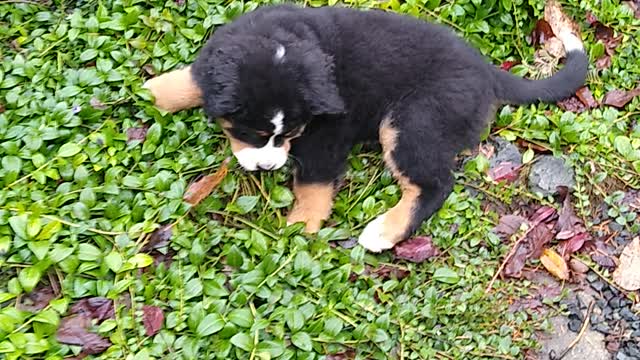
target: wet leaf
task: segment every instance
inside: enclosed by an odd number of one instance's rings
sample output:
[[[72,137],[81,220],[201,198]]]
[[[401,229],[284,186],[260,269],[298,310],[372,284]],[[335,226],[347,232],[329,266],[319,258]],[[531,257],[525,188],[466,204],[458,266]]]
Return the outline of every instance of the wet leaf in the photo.
[[[458,274],[453,270],[447,267],[443,267],[436,269],[436,270],[433,275],[434,280],[449,284],[454,284],[458,283],[460,279]]]
[[[494,181],[498,182],[503,181],[512,182],[518,179],[520,170],[522,166],[511,162],[501,162],[496,166],[489,169],[488,174],[490,178]]]
[[[89,354],[98,354],[106,350],[111,346],[111,342],[106,338],[94,333],[89,332],[88,329],[91,324],[91,319],[83,315],[76,315],[63,319],[57,331],[56,336],[57,341],[65,344],[82,346],[82,352]]]
[[[205,176],[196,182],[191,184],[184,194],[183,199],[188,203],[194,206],[201,202],[204,199],[220,184],[226,175],[228,170],[228,164],[231,159],[225,159],[218,170],[214,174]]]
[[[611,90],[605,95],[603,99],[602,104],[612,106],[619,108],[623,108],[627,104],[636,96],[640,95],[640,88],[636,88],[636,89],[628,91],[620,90]]]
[[[591,254],[591,259],[599,265],[608,268],[612,269],[616,267],[616,264],[614,260],[610,256],[602,254]]]
[[[224,327],[225,323],[221,316],[219,314],[213,313],[214,314],[209,314],[202,319],[198,325],[196,332],[201,337],[208,336],[215,333],[219,331]]]
[[[144,142],[147,133],[148,127],[149,126],[144,126],[146,127],[136,127],[127,129],[127,143],[130,143],[134,141],[139,141]]]
[[[21,297],[17,304],[17,308],[25,311],[36,312],[45,308],[49,305],[50,301],[54,299],[56,296],[51,286],[45,286],[41,285],[35,289],[31,292]]]
[[[595,108],[599,106],[598,102],[596,101],[588,87],[585,86],[581,88],[576,92],[576,95],[581,102],[588,108]]]
[[[164,314],[161,308],[154,306],[144,305],[142,311],[143,309],[143,323],[145,330],[146,336],[153,336],[159,332],[162,327],[164,320]]]
[[[527,220],[521,216],[517,215],[505,215],[500,218],[499,224],[493,230],[495,233],[503,235],[507,237],[512,235],[517,232],[523,223],[527,222]]]
[[[150,235],[148,240],[146,244],[142,247],[141,251],[146,252],[151,251],[149,250],[161,248],[166,246],[171,238],[173,233],[172,230],[172,224],[168,224],[158,228]]]
[[[575,235],[563,243],[562,252],[564,256],[568,256],[578,251],[582,248],[586,241],[591,238],[590,234],[585,232]]]
[[[556,103],[558,107],[565,111],[569,111],[575,113],[579,113],[583,112],[587,110],[587,106],[576,96],[573,96],[566,99],[560,101]]]
[[[88,318],[97,320],[99,323],[107,319],[114,319],[114,305],[112,300],[102,297],[91,297],[82,299],[76,303],[71,308],[71,314],[77,314]]]
[[[537,22],[531,35],[532,43],[532,47],[538,47],[545,44],[546,41],[550,38],[555,37],[552,29],[550,25],[547,21],[543,19],[539,19]]]
[[[388,279],[392,278],[400,280],[410,275],[410,271],[402,269],[395,267],[384,265],[382,265],[370,271],[374,274],[383,279]]]
[[[622,288],[629,291],[635,291],[640,289],[640,237],[636,237],[629,243],[624,248],[619,258],[619,265],[613,273],[613,280]]]
[[[419,263],[436,256],[440,254],[439,250],[434,246],[430,237],[424,236],[419,236],[404,241],[398,244],[393,248],[394,254],[397,258],[413,262]]]
[[[312,345],[311,338],[308,333],[304,332],[299,332],[294,334],[291,338],[292,343],[297,347],[302,350],[308,352],[312,350]]]
[[[558,278],[562,280],[569,280],[569,272],[568,267],[566,263],[562,257],[556,253],[553,249],[548,248],[544,250],[540,260],[544,267],[553,275]]]

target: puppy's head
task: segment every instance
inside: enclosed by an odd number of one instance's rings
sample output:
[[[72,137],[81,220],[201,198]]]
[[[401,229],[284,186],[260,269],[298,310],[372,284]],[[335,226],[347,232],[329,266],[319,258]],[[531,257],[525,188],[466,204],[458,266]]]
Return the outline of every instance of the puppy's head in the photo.
[[[232,150],[241,165],[248,170],[274,170],[283,166],[287,160],[291,140],[301,135],[313,116],[344,113],[344,106],[335,82],[332,59],[313,43],[308,41],[300,41],[286,44],[262,37],[250,36],[214,37],[205,47],[193,65],[194,78],[202,90],[204,110],[211,119],[221,119],[220,123],[231,144]]]

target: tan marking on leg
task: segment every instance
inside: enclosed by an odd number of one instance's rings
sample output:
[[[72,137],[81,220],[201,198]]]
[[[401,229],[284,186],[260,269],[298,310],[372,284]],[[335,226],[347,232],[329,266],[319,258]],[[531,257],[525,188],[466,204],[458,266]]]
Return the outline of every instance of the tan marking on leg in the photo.
[[[314,233],[320,230],[323,221],[329,218],[333,204],[334,189],[332,184],[306,184],[302,185],[294,183],[293,190],[295,197],[295,203],[287,218],[287,223],[292,224],[298,222],[306,223],[305,230],[310,233]]]
[[[193,79],[190,70],[190,66],[169,72],[148,80],[142,87],[149,89],[155,99],[155,105],[159,108],[172,113],[181,110],[201,106],[202,104],[202,92]]]
[[[383,149],[383,158],[386,164],[401,187],[402,192],[402,196],[398,203],[386,213],[384,231],[387,238],[395,243],[405,239],[399,238],[404,235],[411,222],[412,218],[413,209],[421,193],[421,189],[400,172],[392,157],[392,153],[396,146],[397,136],[397,131],[390,125],[390,119],[385,119],[382,123],[379,131],[381,144]]]
[[[385,119],[381,124],[379,131],[379,137],[383,150],[383,158],[387,166],[400,186],[402,191],[402,197],[396,205],[367,225],[360,237],[359,242],[366,248],[371,251],[377,252],[391,248],[407,236],[407,232],[413,218],[413,212],[421,193],[421,189],[400,172],[393,158],[392,154],[396,146],[397,136],[397,131],[392,127],[390,119]]]

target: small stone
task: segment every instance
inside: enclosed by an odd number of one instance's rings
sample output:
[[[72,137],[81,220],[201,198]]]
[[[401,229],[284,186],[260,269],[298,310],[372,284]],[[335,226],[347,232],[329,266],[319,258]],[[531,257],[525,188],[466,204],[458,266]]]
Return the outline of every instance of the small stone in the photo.
[[[640,330],[636,330],[632,332],[631,335],[632,338],[640,338]]]
[[[618,352],[616,355],[616,356],[615,360],[633,360],[622,352]]]
[[[592,272],[589,272],[587,275],[587,279],[589,283],[593,283],[599,279],[599,277],[596,273]]]
[[[546,196],[556,194],[558,186],[565,186],[571,190],[572,190],[575,183],[573,169],[566,165],[564,160],[550,155],[540,156],[539,160],[531,167],[529,178],[529,185],[533,191],[541,193]]]
[[[576,319],[569,321],[568,326],[569,330],[573,332],[578,332],[580,329],[582,325],[582,323],[580,320]]]
[[[619,313],[617,312],[613,312],[612,317],[613,320],[616,321],[622,320],[621,319],[621,317]]]
[[[610,290],[605,290],[603,293],[603,297],[604,295],[605,299],[609,300],[613,298],[613,294]]]
[[[615,309],[621,307],[621,299],[618,297],[613,297],[609,300],[608,305]]]
[[[626,350],[627,355],[634,359],[639,359],[640,357],[640,350],[637,345],[631,344],[633,343],[628,343]]]
[[[602,281],[599,280],[591,284],[591,286],[594,290],[598,291],[602,291],[606,286],[606,284]]]
[[[610,332],[609,326],[605,323],[601,323],[599,324],[598,324],[593,328],[597,331],[605,335],[608,335]]]
[[[609,223],[609,229],[615,232],[620,232],[623,228],[623,226],[614,221],[613,221]]]
[[[595,314],[591,314],[590,319],[590,323],[593,325],[595,325],[601,322],[603,319],[599,316]]]
[[[640,321],[635,321],[631,323],[631,327],[636,330],[640,330]]]
[[[629,308],[623,308],[620,312],[620,314],[626,321],[631,322],[635,321],[638,319],[637,315],[632,312]]]
[[[607,309],[610,310],[607,305],[607,302],[603,299],[598,299],[596,303],[599,308],[602,309],[603,312],[606,312]]]
[[[510,162],[516,165],[522,165],[522,156],[519,151],[517,147],[510,142],[498,137],[494,143],[495,151],[495,155],[489,159],[490,167],[494,167],[504,162]]]

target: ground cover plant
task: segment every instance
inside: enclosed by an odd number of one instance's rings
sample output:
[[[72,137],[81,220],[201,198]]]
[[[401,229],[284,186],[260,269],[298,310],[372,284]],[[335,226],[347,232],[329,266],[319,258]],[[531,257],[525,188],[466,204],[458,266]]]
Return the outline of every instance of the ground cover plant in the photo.
[[[639,4],[633,1],[564,1],[562,7],[581,29],[591,63],[587,86],[561,104],[501,109],[482,146],[460,156],[456,186],[443,208],[422,226],[419,236],[393,251],[378,255],[366,253],[353,239],[370,219],[395,204],[401,193],[375,150],[355,149],[330,222],[316,237],[302,234],[300,226],[285,227],[285,214],[293,199],[286,170],[268,174],[249,174],[236,167],[219,127],[207,122],[199,108],[170,115],[153,107],[149,93],[141,87],[146,78],[190,63],[215,28],[266,2],[254,1],[118,1],[0,1],[0,10],[0,278],[0,359],[95,359],[354,359],[430,359],[523,358],[536,353],[536,331],[548,329],[543,303],[557,313],[566,310],[560,300],[568,291],[566,285],[585,281],[586,273],[616,286],[632,305],[639,301],[635,282],[627,276],[634,254],[621,261],[617,257],[638,233],[640,167]],[[496,65],[531,78],[548,75],[560,60],[541,0],[355,1],[342,2],[307,1],[306,6],[350,6],[395,11],[447,24],[478,47]],[[534,273],[548,273],[563,281],[551,287],[536,284]]]

